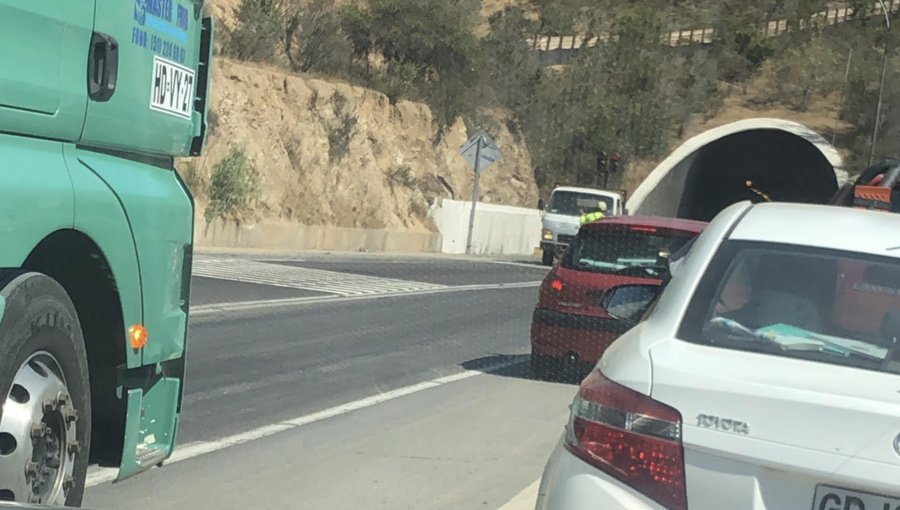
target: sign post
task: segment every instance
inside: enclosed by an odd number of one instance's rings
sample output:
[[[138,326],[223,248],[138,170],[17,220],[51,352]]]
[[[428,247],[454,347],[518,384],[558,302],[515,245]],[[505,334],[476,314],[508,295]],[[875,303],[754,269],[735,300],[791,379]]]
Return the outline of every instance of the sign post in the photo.
[[[471,255],[473,250],[473,238],[476,213],[476,207],[479,197],[479,190],[480,174],[499,159],[502,154],[492,138],[486,132],[480,131],[466,142],[460,149],[460,153],[463,157],[474,169],[474,179],[472,197],[472,203],[469,221],[466,248],[466,254]]]
[[[480,168],[479,168],[481,149],[481,138],[476,143],[476,153],[474,169],[474,177],[472,203],[468,227],[466,250],[467,255],[472,255],[472,248],[474,228],[476,213],[476,207],[479,195]]]

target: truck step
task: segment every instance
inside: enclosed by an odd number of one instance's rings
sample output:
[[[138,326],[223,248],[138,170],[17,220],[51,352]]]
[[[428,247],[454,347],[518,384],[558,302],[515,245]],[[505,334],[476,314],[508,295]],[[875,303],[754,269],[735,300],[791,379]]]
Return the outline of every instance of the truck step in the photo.
[[[166,458],[166,452],[162,449],[151,445],[143,444],[137,445],[135,459],[138,465],[143,469],[148,469],[161,463]]]

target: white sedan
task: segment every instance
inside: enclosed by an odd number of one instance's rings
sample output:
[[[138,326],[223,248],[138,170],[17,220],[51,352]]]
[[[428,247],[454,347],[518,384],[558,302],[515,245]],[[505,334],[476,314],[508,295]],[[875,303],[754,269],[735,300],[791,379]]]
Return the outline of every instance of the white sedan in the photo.
[[[695,241],[688,255],[680,261],[669,284],[636,326],[611,346],[575,396],[565,433],[545,468],[538,495],[537,510],[687,509],[900,510],[900,310],[900,215],[835,207],[792,204],[751,204],[744,202],[725,209]],[[622,286],[605,302],[623,305],[644,293]],[[621,306],[622,315],[635,307]]]

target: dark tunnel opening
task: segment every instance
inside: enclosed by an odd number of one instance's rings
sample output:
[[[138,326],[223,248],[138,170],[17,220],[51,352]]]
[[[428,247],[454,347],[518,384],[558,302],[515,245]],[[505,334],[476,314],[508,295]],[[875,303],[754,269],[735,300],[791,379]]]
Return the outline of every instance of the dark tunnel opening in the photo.
[[[747,186],[749,180],[754,188],[776,201],[811,203],[826,203],[838,189],[837,180],[831,163],[814,144],[797,134],[775,129],[758,129],[733,134],[712,142],[701,149],[692,161],[685,177],[684,192],[679,204],[677,217],[709,221],[719,212],[733,203],[748,200],[759,202],[764,200]]]

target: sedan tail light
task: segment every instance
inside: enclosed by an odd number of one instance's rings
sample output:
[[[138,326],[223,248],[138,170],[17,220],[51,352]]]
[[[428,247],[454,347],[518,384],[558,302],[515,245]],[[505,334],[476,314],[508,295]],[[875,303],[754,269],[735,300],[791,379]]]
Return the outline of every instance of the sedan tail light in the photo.
[[[580,389],[571,406],[571,413],[566,435],[566,446],[575,455],[669,509],[687,510],[683,450],[681,438],[681,416],[678,411],[639,393],[611,381],[596,370],[582,382]]]

